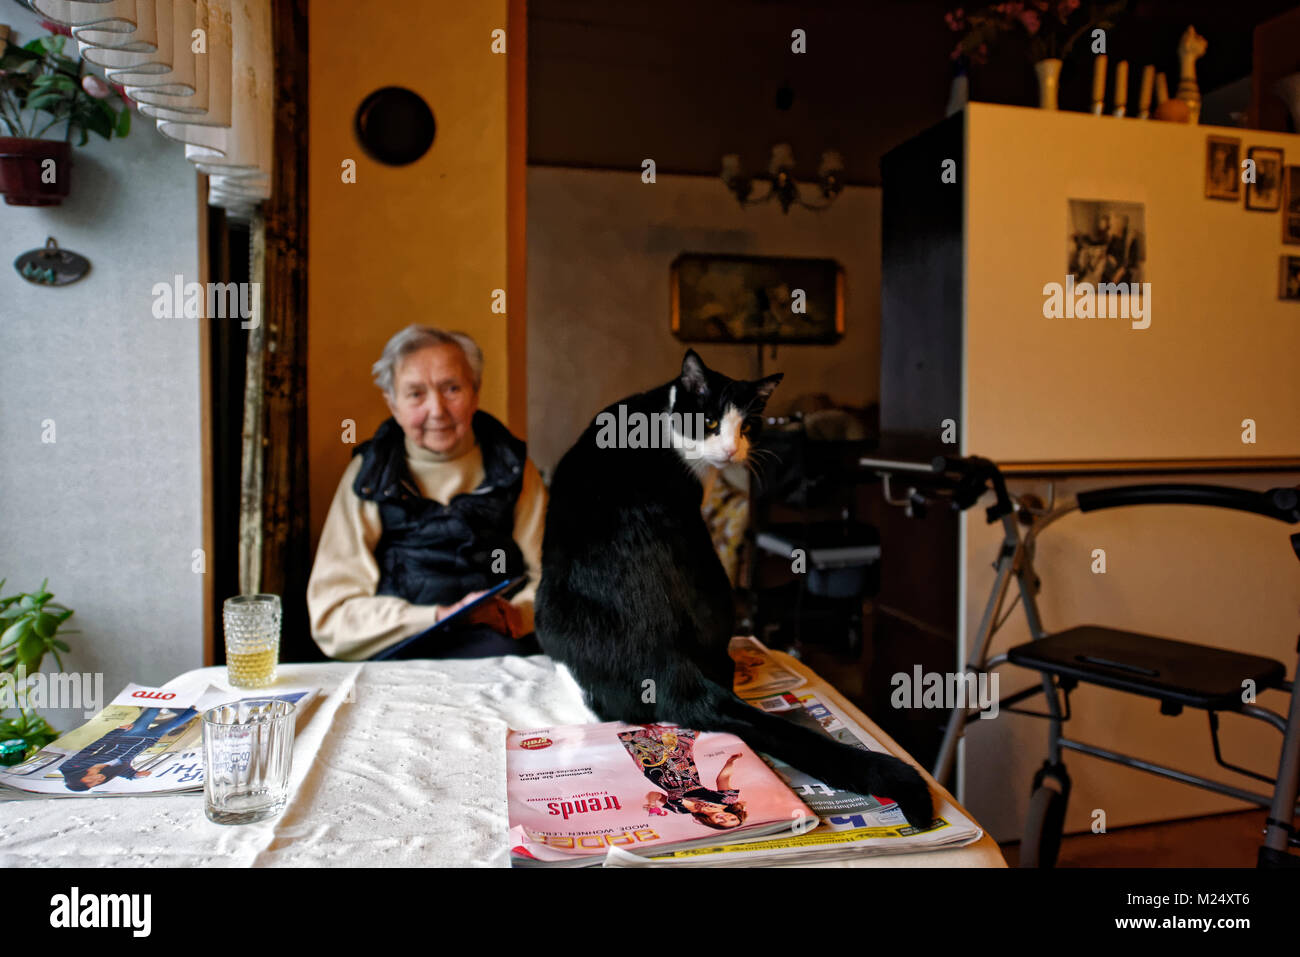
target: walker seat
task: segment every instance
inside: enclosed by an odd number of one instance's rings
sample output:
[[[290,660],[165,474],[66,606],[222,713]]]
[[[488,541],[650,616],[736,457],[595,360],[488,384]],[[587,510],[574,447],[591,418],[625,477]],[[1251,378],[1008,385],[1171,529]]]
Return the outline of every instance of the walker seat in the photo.
[[[1021,666],[1101,686],[1200,709],[1218,711],[1238,711],[1243,703],[1244,682],[1249,680],[1254,693],[1284,684],[1285,666],[1274,659],[1097,625],[1082,625],[1009,649],[1008,661]]]

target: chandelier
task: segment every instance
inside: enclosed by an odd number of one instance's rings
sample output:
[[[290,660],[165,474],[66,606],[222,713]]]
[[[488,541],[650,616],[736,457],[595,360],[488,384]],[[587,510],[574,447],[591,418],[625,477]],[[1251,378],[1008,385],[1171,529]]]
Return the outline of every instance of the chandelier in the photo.
[[[742,207],[758,205],[776,198],[784,214],[794,204],[819,212],[830,207],[843,187],[843,160],[838,152],[830,150],[823,152],[816,181],[823,199],[819,202],[808,202],[801,196],[793,174],[795,162],[790,144],[781,143],[773,147],[767,173],[749,177],[742,171],[739,154],[727,154],[722,159],[721,178],[729,190],[736,196]],[[756,182],[766,182],[769,188],[765,194],[751,198]]]

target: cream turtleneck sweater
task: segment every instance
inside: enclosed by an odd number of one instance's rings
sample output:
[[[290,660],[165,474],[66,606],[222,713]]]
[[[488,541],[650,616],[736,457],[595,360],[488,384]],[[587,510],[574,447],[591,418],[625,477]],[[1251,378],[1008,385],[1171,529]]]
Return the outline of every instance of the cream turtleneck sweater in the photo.
[[[351,490],[364,458],[358,455],[352,457],[342,476],[324,524],[306,593],[312,636],[324,653],[333,659],[363,660],[408,636],[419,633],[436,622],[435,606],[413,604],[397,596],[376,596],[380,573],[373,553],[383,530],[378,503],[361,499]],[[540,559],[546,503],[545,486],[533,461],[525,461],[521,490],[515,509],[514,537],[526,562],[529,582],[511,601],[522,614],[525,634],[533,630],[533,602],[540,575]],[[470,450],[453,458],[414,445],[408,437],[404,439],[409,469],[423,496],[445,504],[456,495],[477,489],[485,477],[481,451],[476,442]]]

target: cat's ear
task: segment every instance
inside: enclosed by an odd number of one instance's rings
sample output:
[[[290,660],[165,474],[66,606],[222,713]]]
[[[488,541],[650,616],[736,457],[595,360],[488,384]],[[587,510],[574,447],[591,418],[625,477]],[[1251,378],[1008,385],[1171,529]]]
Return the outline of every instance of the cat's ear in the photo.
[[[688,349],[684,357],[681,372],[680,379],[684,387],[691,392],[697,394],[703,394],[706,390],[706,367],[696,352],[692,349]]]
[[[765,406],[772,393],[776,387],[783,379],[783,373],[776,373],[758,380],[753,383],[757,397],[756,401],[760,410]]]

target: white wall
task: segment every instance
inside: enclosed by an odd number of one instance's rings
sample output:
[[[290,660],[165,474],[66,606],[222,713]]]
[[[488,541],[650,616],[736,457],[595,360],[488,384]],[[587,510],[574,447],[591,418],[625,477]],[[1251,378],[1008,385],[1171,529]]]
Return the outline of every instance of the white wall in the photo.
[[[775,203],[743,210],[717,177],[658,175],[656,184],[643,184],[639,173],[530,167],[528,174],[528,318],[529,450],[538,467],[549,472],[599,409],[621,397],[664,383],[678,373],[685,348],[670,332],[669,266],[680,252],[835,258],[846,269],[846,335],[837,346],[780,346],[775,360],[765,355],[765,375],[781,370],[786,374],[769,407],[778,411],[801,392],[825,392],[844,404],[864,405],[879,398],[880,190],[848,187],[830,210],[818,214],[795,207],[785,216]],[[706,363],[733,377],[756,376],[755,345],[695,346]]]
[[[1288,678],[1295,678],[1300,582],[1300,568],[1287,536],[1297,527],[1245,513],[1204,507],[1160,506],[1071,514],[1043,531],[1034,565],[1043,583],[1037,604],[1048,632],[1087,623],[1235,650],[1276,659],[1285,665]],[[1064,725],[1064,735],[1109,750],[1131,754],[1251,791],[1272,793],[1270,787],[1215,765],[1205,712],[1186,709],[1179,717],[1161,716],[1157,701],[1082,684],[1071,695],[1072,719]],[[1047,756],[1047,721],[1003,712],[997,719],[972,722],[965,744],[965,804],[999,841],[1019,838],[1033,774]],[[1088,832],[1094,809],[1104,809],[1108,828],[1247,808],[1251,805],[1068,750],[1063,756],[1074,783],[1065,830]],[[982,509],[988,501],[964,513],[965,642],[973,641],[992,582],[1002,526],[985,524]],[[1220,737],[1225,760],[1271,776],[1276,774],[1281,734],[1259,721],[1227,714],[1221,718]],[[1196,482],[1263,489],[1300,482],[1300,475],[1202,474],[1191,476],[1076,479],[1057,483],[1058,497],[1101,486],[1169,481]],[[991,656],[1031,639],[1018,606],[993,643]],[[1006,664],[998,670],[1003,697],[1037,682],[1037,673]],[[1279,691],[1262,692],[1257,703],[1285,716],[1289,698]],[[1019,480],[1010,484],[1012,492],[1033,491],[1046,501],[1049,489],[1044,481]],[[1093,573],[1093,549],[1105,550],[1106,573]],[[1045,710],[1042,695],[1021,704],[1028,710]]]
[[[203,545],[198,320],[152,318],[152,285],[178,274],[197,280],[197,178],[180,145],[160,137],[153,123],[137,115],[129,138],[107,142],[93,135],[85,148],[74,147],[71,196],[56,208],[0,207],[0,517],[0,578],[8,578],[3,592],[34,591],[47,576],[56,600],[74,609],[65,670],[103,673],[106,699],[130,681],[155,685],[202,663],[202,577],[191,571],[192,551]],[[64,288],[38,287],[22,279],[10,265],[21,252],[44,245],[47,236],[90,259],[93,268],[83,280]],[[35,16],[9,2],[0,13],[22,43],[41,33]],[[45,713],[60,731],[81,722],[79,711]],[[53,420],[56,442],[42,442],[45,420]]]
[[[965,411],[964,436],[971,449],[998,462],[1300,456],[1300,381],[1294,366],[1300,351],[1300,301],[1278,300],[1280,256],[1300,256],[1300,245],[1283,245],[1280,213],[1246,210],[1244,203],[1204,198],[1205,143],[1210,134],[1240,138],[1244,160],[1249,146],[1281,148],[1288,163],[1300,162],[1300,135],[1094,116],[973,103],[967,117]],[[1123,319],[1043,318],[1044,283],[1065,283],[1068,199],[1125,201],[1145,204],[1146,268],[1152,303],[1149,329],[1135,329]],[[1257,422],[1257,443],[1242,444],[1242,420]]]

